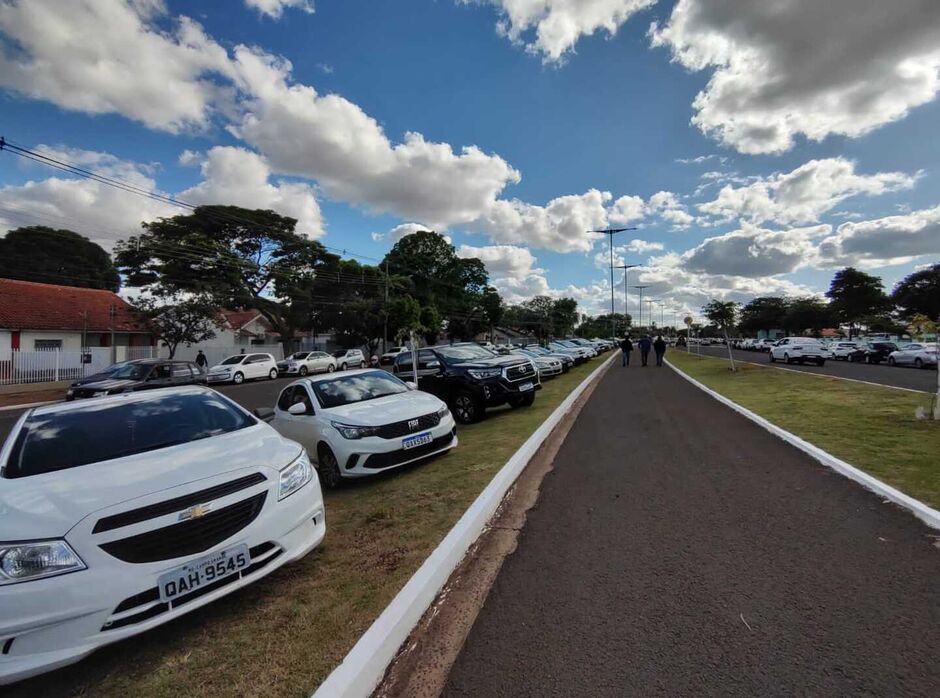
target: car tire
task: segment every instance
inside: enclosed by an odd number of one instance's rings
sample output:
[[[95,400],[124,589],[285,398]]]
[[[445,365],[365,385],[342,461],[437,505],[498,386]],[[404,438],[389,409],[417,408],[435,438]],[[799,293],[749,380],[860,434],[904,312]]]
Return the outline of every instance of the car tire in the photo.
[[[361,361],[363,362],[360,362],[360,369],[365,369],[367,365],[365,361]]]
[[[329,364],[327,368],[327,373],[330,373],[335,372],[336,368],[334,364]]]
[[[770,352],[769,357],[769,362],[771,363],[775,363],[776,361],[776,359],[772,352]]]
[[[240,386],[244,381],[244,375],[240,372],[236,372],[233,376],[233,383]]]
[[[342,371],[346,371],[348,368],[348,366],[346,362],[343,362],[340,367],[341,372]]]
[[[274,380],[278,378],[278,373],[277,369],[271,369],[271,370],[268,375],[270,380]]]
[[[790,364],[792,363],[791,359],[788,353],[785,353],[784,355],[784,359],[785,363],[789,365]]]
[[[321,484],[328,489],[335,489],[342,485],[343,480],[335,454],[332,451],[327,445],[321,444],[318,448],[318,467],[317,469]]]
[[[896,360],[892,357],[888,357],[887,362],[889,366],[894,367],[896,364]]]
[[[302,377],[308,375],[308,370],[306,366],[301,366],[299,370],[299,375]]]
[[[482,404],[468,391],[461,391],[455,396],[451,410],[456,421],[461,424],[470,424],[478,421],[482,418],[484,411]]]
[[[918,357],[914,359],[914,367],[918,369],[922,369],[924,365],[923,361]]]
[[[510,407],[517,408],[528,407],[534,404],[535,396],[535,392],[530,392],[521,396],[511,398],[509,401]]]

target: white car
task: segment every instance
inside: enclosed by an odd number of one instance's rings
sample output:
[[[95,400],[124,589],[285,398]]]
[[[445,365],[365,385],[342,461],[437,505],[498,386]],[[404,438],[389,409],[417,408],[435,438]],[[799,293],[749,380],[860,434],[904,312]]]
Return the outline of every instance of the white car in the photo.
[[[822,366],[829,357],[829,353],[825,346],[816,339],[800,337],[787,337],[776,342],[770,349],[769,359],[771,363],[781,360],[788,364],[795,362],[803,364],[809,361]]]
[[[564,366],[562,361],[558,358],[547,356],[542,356],[525,348],[516,348],[512,354],[522,356],[531,360],[538,372],[540,379],[559,375],[563,372]]]
[[[298,380],[286,387],[279,396],[272,425],[284,436],[304,445],[315,459],[321,480],[327,487],[336,487],[345,478],[357,478],[369,476],[447,451],[457,445],[456,425],[447,405],[435,396],[416,390],[385,370],[368,369]]]
[[[828,348],[831,354],[833,360],[840,360],[848,361],[853,353],[865,348],[857,342],[843,341],[836,341],[830,344]]]
[[[937,366],[938,360],[937,344],[927,343],[910,343],[889,354],[887,361],[889,365],[907,365],[919,368]]]
[[[381,355],[379,362],[381,366],[390,366],[394,363],[395,359],[398,355],[409,351],[406,346],[395,346],[397,347],[392,347],[387,351]]]
[[[548,348],[553,351],[568,353],[582,361],[588,360],[595,355],[591,350],[563,340],[556,340],[548,344]]]
[[[29,410],[19,419],[0,451],[0,684],[12,682],[78,661],[100,647],[159,626],[256,581],[285,564],[303,557],[323,540],[326,531],[321,490],[305,451],[226,397],[205,387],[189,386],[131,393],[89,401],[59,403]]]
[[[250,353],[230,356],[217,365],[212,367],[207,374],[207,380],[209,384],[229,382],[241,385],[245,380],[268,378],[272,380],[278,378],[278,369],[277,362],[270,353]]]
[[[334,359],[330,354],[320,351],[301,351],[293,354],[283,361],[277,363],[277,367],[280,374],[305,376],[312,373],[331,372],[335,371],[336,363]]]
[[[335,352],[332,355],[336,365],[340,370],[344,371],[351,367],[358,368],[365,368],[367,365],[365,354],[359,349],[349,349]]]

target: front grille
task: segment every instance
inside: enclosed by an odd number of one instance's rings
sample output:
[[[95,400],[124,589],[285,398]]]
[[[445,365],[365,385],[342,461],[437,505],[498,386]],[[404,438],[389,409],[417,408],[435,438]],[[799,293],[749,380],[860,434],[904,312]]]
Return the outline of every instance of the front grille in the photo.
[[[379,469],[391,467],[435,452],[444,448],[451,443],[456,433],[456,428],[450,433],[435,439],[430,443],[407,450],[398,450],[390,452],[370,455],[365,462],[363,467],[371,469]]]
[[[389,439],[401,437],[416,432],[432,428],[438,426],[440,422],[440,417],[436,412],[429,414],[420,416],[414,420],[406,420],[378,427],[376,431],[376,435],[385,439]],[[413,426],[409,423],[413,421],[418,422]]]
[[[100,545],[104,551],[123,561],[137,564],[167,560],[202,552],[227,539],[250,524],[259,515],[267,495],[266,491],[208,514],[200,518],[182,522]]]
[[[522,380],[526,378],[530,378],[535,376],[535,371],[530,363],[526,363],[510,367],[506,369],[506,376],[508,380],[513,381]]]
[[[100,519],[94,527],[93,533],[99,533],[155,518],[219,498],[250,487],[267,479],[262,473],[256,473],[219,485],[186,495]]]

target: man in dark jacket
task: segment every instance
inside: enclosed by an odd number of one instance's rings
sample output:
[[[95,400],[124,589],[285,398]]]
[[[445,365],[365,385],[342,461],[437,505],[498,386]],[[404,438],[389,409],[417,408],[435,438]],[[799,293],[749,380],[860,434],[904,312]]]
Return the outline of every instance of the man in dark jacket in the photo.
[[[648,336],[644,335],[638,342],[639,349],[641,354],[641,365],[645,367],[648,362],[648,357],[652,344],[651,340]]]
[[[656,365],[660,367],[663,365],[663,359],[667,345],[661,335],[658,335],[653,345],[656,356]]]
[[[208,363],[207,359],[202,350],[198,350],[195,362],[202,372],[206,372]]]
[[[625,367],[630,364],[630,355],[633,350],[633,344],[628,334],[620,343],[620,347],[622,351],[622,366]]]

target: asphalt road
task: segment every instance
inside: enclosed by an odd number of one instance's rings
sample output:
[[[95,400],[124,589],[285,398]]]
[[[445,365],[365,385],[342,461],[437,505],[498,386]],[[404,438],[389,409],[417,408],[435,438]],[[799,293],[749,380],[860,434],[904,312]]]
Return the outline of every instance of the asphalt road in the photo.
[[[890,367],[885,363],[874,365],[841,361],[827,360],[824,366],[791,364],[787,368],[832,376],[872,382],[885,385],[934,393],[937,389],[937,374],[936,370],[918,369],[910,367]],[[769,364],[769,357],[767,353],[733,350],[735,359],[754,363],[782,366],[784,364]],[[722,346],[701,347],[701,353],[721,357],[727,357],[727,348]],[[673,351],[684,351],[684,349],[673,349]],[[692,352],[696,352],[696,347],[692,347]]]
[[[520,536],[517,550],[507,559],[449,677],[445,696],[812,695],[937,695],[940,675],[936,654],[940,641],[940,554],[928,530],[917,519],[822,466],[704,394],[668,368],[613,367],[602,380],[566,439]]]

